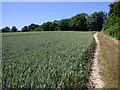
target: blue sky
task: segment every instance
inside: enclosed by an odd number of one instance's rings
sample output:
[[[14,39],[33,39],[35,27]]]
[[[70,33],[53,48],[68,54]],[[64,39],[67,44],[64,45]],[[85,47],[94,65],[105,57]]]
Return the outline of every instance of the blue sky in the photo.
[[[19,30],[20,29],[24,26],[32,23],[39,24],[41,24],[45,22],[50,21],[59,20],[65,18],[69,18],[77,14],[82,13],[86,13],[90,15],[96,11],[103,11],[107,12],[109,11],[109,7],[107,6],[111,3],[109,2],[2,2],[2,27],[9,26],[11,28],[12,26],[16,26]]]

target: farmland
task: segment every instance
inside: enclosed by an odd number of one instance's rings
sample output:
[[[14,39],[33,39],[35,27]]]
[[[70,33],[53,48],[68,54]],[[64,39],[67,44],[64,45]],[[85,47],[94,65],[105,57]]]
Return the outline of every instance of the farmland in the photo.
[[[35,32],[15,33],[4,33],[3,35],[2,50],[2,74],[3,72],[2,81],[2,87],[5,88],[77,88],[75,87],[81,88],[79,87],[84,88],[86,85],[87,79],[89,78],[90,68],[90,64],[91,66],[90,60],[92,53],[95,44],[92,32],[78,32],[72,31],[74,32],[67,32],[55,31],[53,32]]]

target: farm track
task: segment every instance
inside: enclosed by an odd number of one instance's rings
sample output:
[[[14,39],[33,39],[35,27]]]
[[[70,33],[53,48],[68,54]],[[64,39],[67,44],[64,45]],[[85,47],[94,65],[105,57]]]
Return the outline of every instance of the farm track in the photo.
[[[92,72],[91,73],[90,82],[92,82],[91,84],[93,88],[107,88],[112,89],[114,88],[116,90],[118,87],[118,75],[119,77],[118,68],[118,43],[119,45],[118,40],[112,38],[108,36],[101,32],[96,32],[98,33],[94,34],[94,36],[96,43],[96,48],[93,60]]]
[[[98,37],[98,32],[94,34],[94,36],[96,44],[96,48],[93,60],[92,70],[90,80],[92,83],[94,88],[103,88],[104,87],[104,83],[101,78],[100,73],[100,67],[98,63],[98,57],[100,50],[99,42]]]
[[[118,88],[118,75],[119,77],[118,68],[118,45],[119,47],[118,42],[119,41],[115,39],[110,37],[109,36],[104,34],[105,33],[100,32],[98,35],[99,43],[100,41],[100,55],[99,53],[100,57],[97,59],[99,59],[99,63],[101,66],[101,72],[100,74],[103,78],[104,83],[105,81],[105,88]]]

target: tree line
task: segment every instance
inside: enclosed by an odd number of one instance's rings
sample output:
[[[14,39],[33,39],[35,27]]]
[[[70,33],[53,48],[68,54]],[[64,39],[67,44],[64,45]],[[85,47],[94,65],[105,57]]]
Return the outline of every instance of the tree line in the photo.
[[[25,26],[20,30],[21,32],[36,31],[101,31],[101,30],[106,33],[116,38],[116,39],[120,39],[120,1],[118,2],[114,2],[109,5],[109,13],[103,12],[104,11],[96,12],[92,13],[94,14],[89,15],[86,13],[81,13],[74,16],[73,17],[59,20],[55,20],[52,22],[49,21],[44,23],[41,25],[35,24],[33,23],[27,26]],[[1,28],[2,32],[16,32],[19,30],[14,26],[10,29],[9,27]]]
[[[108,16],[109,14],[109,16],[106,20],[103,25],[102,31],[103,31],[109,35],[110,35],[115,38],[119,40],[120,40],[120,0],[119,2],[115,2],[109,5],[110,9],[109,12]]]
[[[78,14],[70,18],[58,20],[54,20],[53,22],[49,22],[49,21],[44,23],[41,25],[35,24],[33,23],[27,26],[24,26],[20,31],[24,32],[33,31],[98,31],[102,30],[102,26],[107,17],[107,13],[100,11],[102,12],[95,12],[89,16],[88,14],[84,13]],[[17,32],[18,30],[14,25],[11,29],[8,27],[2,28],[2,32]]]

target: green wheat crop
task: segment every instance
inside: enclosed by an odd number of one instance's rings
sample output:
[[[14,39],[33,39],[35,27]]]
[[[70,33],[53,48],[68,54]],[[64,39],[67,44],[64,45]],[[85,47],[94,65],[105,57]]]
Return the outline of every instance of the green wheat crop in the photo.
[[[91,57],[93,48],[95,43],[94,44],[94,39],[92,33],[90,32],[63,32],[58,31],[54,32],[38,32],[18,33],[9,33],[3,34],[2,55],[2,87],[5,88],[69,88],[80,87],[84,87],[87,80],[89,76],[90,68],[90,62],[89,58]]]

